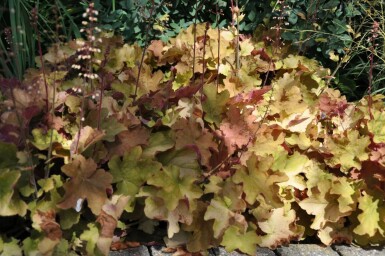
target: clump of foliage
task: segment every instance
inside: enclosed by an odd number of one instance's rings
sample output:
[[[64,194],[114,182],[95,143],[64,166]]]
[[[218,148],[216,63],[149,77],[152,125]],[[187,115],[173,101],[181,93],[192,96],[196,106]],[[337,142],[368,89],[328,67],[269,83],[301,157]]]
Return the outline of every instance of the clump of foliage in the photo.
[[[204,24],[189,27],[167,43],[153,40],[144,51],[137,45],[124,44],[122,38],[100,33],[93,22],[97,12],[92,5],[87,11],[86,40],[71,41],[63,45],[54,45],[42,58],[45,68],[27,70],[23,81],[4,78],[1,82],[0,165],[0,252],[4,254],[18,254],[73,255],[77,253],[92,255],[107,255],[112,243],[125,231],[136,229],[152,234],[157,226],[166,223],[167,243],[185,246],[189,252],[198,252],[220,245],[231,251],[236,249],[253,255],[256,245],[273,248],[314,236],[327,246],[333,243],[383,244],[385,240],[384,175],[385,166],[384,107],[381,96],[366,97],[356,103],[349,103],[338,91],[326,87],[329,71],[319,66],[315,60],[293,54],[268,32],[262,33],[256,38],[241,36],[233,29],[215,30]]]

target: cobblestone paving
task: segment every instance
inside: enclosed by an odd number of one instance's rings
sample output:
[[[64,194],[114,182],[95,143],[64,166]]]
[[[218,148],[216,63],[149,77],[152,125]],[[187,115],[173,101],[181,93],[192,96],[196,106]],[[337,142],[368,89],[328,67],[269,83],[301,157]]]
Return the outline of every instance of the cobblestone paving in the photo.
[[[281,247],[275,250],[271,250],[264,248],[257,248],[255,255],[258,256],[385,256],[385,248],[378,248],[374,247],[367,249],[351,246],[345,246],[339,245],[330,247],[326,247],[313,244],[292,244],[286,247]],[[148,247],[144,246],[140,246],[140,247],[128,249],[123,251],[117,251],[111,252],[109,256],[171,256],[173,253],[165,253],[161,250],[165,247],[155,246]],[[224,250],[224,248],[216,248],[209,251],[209,256],[240,256],[245,254],[234,252],[229,253]]]

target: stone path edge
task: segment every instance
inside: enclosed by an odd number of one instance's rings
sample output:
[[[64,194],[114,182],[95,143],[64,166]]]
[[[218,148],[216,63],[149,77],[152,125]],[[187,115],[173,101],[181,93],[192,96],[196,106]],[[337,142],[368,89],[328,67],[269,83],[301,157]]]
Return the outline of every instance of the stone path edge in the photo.
[[[329,247],[313,244],[291,244],[287,246],[280,247],[275,250],[271,250],[266,248],[256,248],[255,256],[385,256],[385,248],[381,247],[372,247],[368,249],[353,246],[341,245],[334,245]],[[162,251],[165,247],[159,246],[145,246],[141,246],[120,251],[111,251],[109,256],[170,256],[174,253],[166,253]],[[213,256],[243,256],[244,254],[237,252],[227,252],[224,248],[220,247],[218,248],[214,248],[209,251],[208,255]]]

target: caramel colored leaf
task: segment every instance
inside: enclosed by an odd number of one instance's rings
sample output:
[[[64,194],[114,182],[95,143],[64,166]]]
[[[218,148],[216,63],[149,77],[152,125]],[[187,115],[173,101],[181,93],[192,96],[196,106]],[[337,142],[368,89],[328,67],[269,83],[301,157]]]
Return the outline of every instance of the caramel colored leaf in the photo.
[[[230,108],[227,114],[228,118],[221,123],[219,128],[226,146],[230,155],[234,153],[237,149],[241,149],[248,144],[251,139],[253,134],[248,128],[247,124],[241,116],[240,110],[236,108]]]
[[[318,230],[318,236],[323,244],[329,246],[333,243],[342,243],[351,244],[353,240],[353,234],[349,228],[344,226],[345,222],[345,218],[341,218],[340,220],[335,223],[330,223],[332,222],[327,223],[319,232]]]
[[[246,228],[247,223],[243,215],[239,214],[234,211],[232,211],[231,206],[232,202],[230,198],[226,197],[223,198],[218,196],[210,201],[210,205],[208,206],[204,216],[204,220],[214,220],[213,228],[214,232],[214,238],[219,238],[228,227],[232,221],[237,223],[241,227]]]
[[[124,209],[130,198],[129,196],[117,196],[115,195],[103,206],[101,212],[96,221],[100,224],[101,227],[99,235],[99,238],[97,242],[97,246],[101,252],[105,255],[109,254],[110,247],[113,240],[114,232],[117,225],[119,219]]]
[[[55,219],[56,215],[55,211],[51,210],[46,212],[44,212],[37,210],[33,216],[32,215],[33,224],[32,224],[34,228],[38,230],[43,232],[45,237],[49,238],[51,240],[57,240],[57,243],[62,237],[62,231],[60,226],[59,223],[57,223]]]
[[[61,208],[66,209],[73,207],[74,209],[77,205],[78,200],[87,199],[88,205],[89,207],[95,215],[99,215],[100,211],[107,198],[106,190],[111,189],[112,175],[101,169],[97,169],[97,166],[92,159],[86,159],[81,155],[77,155],[72,162],[63,166],[62,171],[71,178],[71,179],[64,184],[64,188],[66,192],[62,200],[57,206]]]
[[[112,155],[117,155],[121,156],[136,146],[147,145],[150,135],[149,131],[146,128],[142,127],[137,127],[121,132],[117,135],[117,136],[116,140],[110,144],[108,145],[109,149],[109,155],[114,156]]]
[[[296,114],[304,112],[308,106],[303,100],[299,79],[295,77],[293,73],[285,73],[282,77],[276,80],[273,85],[272,85],[274,89],[273,94],[273,100],[271,106],[271,114],[275,114],[278,113],[283,118],[292,114]]]
[[[272,214],[268,220],[262,222],[258,222],[258,225],[263,232],[267,234],[261,237],[261,242],[258,244],[263,247],[268,247],[273,249],[283,244],[287,244],[293,239],[299,240],[302,236],[303,232],[303,227],[297,226],[295,223],[296,218],[296,214],[294,210],[285,211],[285,208],[277,208],[272,211]]]
[[[74,139],[70,147],[71,153],[72,155],[76,153],[81,153],[83,152],[90,146],[101,140],[104,136],[104,132],[93,128],[89,126],[84,126],[78,133],[74,135]],[[77,146],[77,152],[75,152],[76,148]],[[79,135],[80,132],[80,137]]]
[[[332,181],[324,180],[318,183],[317,187],[311,189],[307,194],[310,194],[308,198],[306,198],[298,203],[301,208],[305,210],[308,214],[315,215],[313,222],[310,227],[313,229],[318,230],[323,228],[327,222],[336,222],[342,217],[350,215],[350,212],[340,212],[340,206],[337,200],[338,197],[330,194],[330,190],[332,185],[331,182]]]
[[[208,221],[204,220],[204,214],[207,207],[206,203],[198,202],[197,208],[193,213],[193,222],[189,225],[183,225],[183,230],[193,232],[191,237],[186,246],[189,252],[198,252],[206,250],[212,246],[218,245],[219,241],[214,238],[213,229],[213,220]]]
[[[200,125],[192,119],[193,120],[181,119],[171,127],[175,132],[175,139],[176,143],[175,146],[177,150],[181,149],[185,147],[196,147],[198,150],[198,154],[201,159],[202,164],[207,166],[211,157],[211,153],[210,149],[217,151],[218,145],[214,141],[214,136],[206,129],[202,129]]]
[[[195,208],[196,202],[189,202],[186,200],[180,200],[175,208],[171,211],[167,209],[165,202],[162,198],[155,196],[156,190],[149,188],[151,189],[144,189],[144,193],[141,194],[144,195],[149,192],[150,197],[146,198],[144,211],[147,217],[151,219],[164,220],[168,222],[167,232],[168,238],[173,238],[174,235],[181,231],[179,223],[184,223],[188,225],[192,224],[193,218],[192,212]]]

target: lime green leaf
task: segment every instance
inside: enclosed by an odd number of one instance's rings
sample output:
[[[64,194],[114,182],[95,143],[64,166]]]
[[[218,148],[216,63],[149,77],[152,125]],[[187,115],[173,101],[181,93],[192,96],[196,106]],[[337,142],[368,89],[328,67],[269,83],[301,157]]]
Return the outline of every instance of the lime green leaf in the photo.
[[[115,135],[116,135],[123,131],[127,130],[127,129],[124,124],[118,122],[118,120],[114,117],[113,116],[109,117],[108,114],[108,109],[104,108],[102,108],[100,115],[100,128],[104,133],[103,141],[104,140],[109,142],[113,142],[115,139]],[[94,110],[89,113],[85,121],[85,124],[90,126],[93,127],[98,127],[98,125],[99,115],[97,110]]]
[[[68,210],[63,210],[59,212],[60,220],[60,225],[63,230],[65,230],[69,229],[74,225],[78,223],[80,219],[80,213],[77,212],[73,209],[66,209]]]
[[[279,185],[276,183],[287,181],[287,176],[280,172],[274,172],[270,170],[273,163],[273,158],[259,158],[253,154],[247,161],[247,168],[242,166],[235,173],[233,177],[233,181],[237,184],[243,183],[244,192],[246,195],[245,200],[250,204],[254,204],[259,194],[263,195],[267,203],[272,205],[275,207],[282,207],[282,202],[279,196]]]
[[[162,153],[160,153],[157,157],[160,162],[165,166],[172,165],[178,166],[180,169],[181,175],[192,174],[190,175],[196,176],[200,174],[201,168],[198,162],[198,157],[196,151],[190,148],[186,147],[179,150],[172,150]]]
[[[30,237],[29,237],[23,240],[23,252],[27,255],[39,255],[38,245],[39,241]],[[0,253],[1,251],[1,245],[0,247]]]
[[[65,101],[65,105],[67,105],[70,113],[78,113],[80,111],[81,107],[81,99],[82,98],[71,95],[68,95]]]
[[[197,179],[194,177],[189,175],[181,176],[180,173],[180,169],[176,166],[163,167],[163,171],[158,172],[148,179],[147,183],[154,186],[158,188],[157,196],[164,199],[166,207],[170,211],[174,210],[178,204],[179,200],[185,199],[186,200],[192,201],[198,198],[202,195],[202,190],[196,185],[194,183]]]
[[[295,55],[290,54],[290,55],[283,60],[283,68],[286,69],[295,69],[299,67],[299,65],[302,65],[306,67],[310,70],[313,71],[318,69],[319,67],[319,65],[317,61],[313,59],[306,58],[305,56]]]
[[[116,80],[111,84],[111,88],[115,91],[122,93],[126,99],[130,99],[131,94],[135,93],[134,92],[134,87],[130,86],[129,87],[126,83],[122,83],[117,80]]]
[[[330,194],[332,194],[339,195],[338,199],[339,207],[339,212],[344,213],[355,210],[356,199],[355,196],[357,193],[358,189],[354,186],[354,182],[351,180],[349,180],[345,177],[340,177],[340,178],[333,181],[331,191],[330,189]]]
[[[58,255],[75,256],[78,254],[72,250],[71,249],[70,245],[68,241],[64,239],[62,239],[59,244],[55,247],[52,255],[54,256]]]
[[[300,113],[294,113],[281,121],[283,122],[277,122],[281,127],[288,130],[292,132],[305,133],[310,123],[312,123],[315,119],[315,115],[311,113],[309,109],[306,109],[304,112]]]
[[[8,216],[17,215],[24,216],[27,211],[27,204],[19,198],[18,194],[14,190],[14,188],[21,175],[19,171],[12,171],[0,170],[0,216]]]
[[[361,162],[369,158],[368,147],[370,143],[369,137],[365,136],[361,136],[357,130],[347,130],[347,136],[335,137],[326,137],[324,145],[333,155],[333,157],[329,159],[325,159],[326,163],[333,167],[337,166],[341,166],[341,172],[347,173],[350,168],[354,167],[361,170]]]
[[[127,205],[126,210],[131,212],[133,209],[133,204],[135,201],[135,197],[139,190],[142,185],[146,182],[150,175],[156,173],[160,170],[162,166],[160,163],[144,157],[142,155],[142,150],[140,146],[137,146],[123,156],[123,159],[117,156],[115,156],[109,161],[108,165],[111,173],[113,177],[113,183],[117,183],[117,193],[120,194],[132,196],[132,197]]]
[[[187,71],[183,73],[179,72],[175,75],[175,78],[172,84],[172,89],[175,90],[176,90],[183,86],[187,85],[192,77],[192,70],[187,70]]]
[[[300,190],[305,190],[306,186],[305,180],[301,174],[307,172],[307,168],[309,161],[308,157],[297,152],[289,156],[285,153],[277,154],[274,161],[272,168],[273,171],[280,171],[288,176],[289,180],[283,182],[279,184],[282,186],[291,186]]]
[[[149,157],[153,156],[157,153],[159,152],[163,152],[174,147],[175,143],[173,138],[171,132],[155,132],[157,133],[152,133],[149,139],[149,143],[147,147],[145,149],[143,153],[144,156]]]
[[[375,110],[371,113],[373,114],[373,119],[370,119],[368,123],[368,128],[370,133],[371,132],[373,135],[373,141],[376,143],[384,143],[385,141],[385,128],[384,124],[385,120],[385,112]]]
[[[358,215],[359,225],[352,231],[359,235],[369,235],[370,237],[374,236],[378,232],[384,235],[384,231],[379,225],[380,220],[379,207],[379,199],[376,199],[372,196],[364,192],[362,196],[358,200],[359,205],[358,206],[359,209],[362,210],[362,213]]]
[[[274,81],[272,86],[274,87],[272,104],[270,104],[270,114],[279,114],[283,118],[292,114],[302,113],[309,107],[304,101],[302,95],[301,89],[301,85],[299,79],[295,76],[295,72],[291,73],[286,73],[280,78]]]
[[[216,86],[212,85],[208,85],[204,86],[203,91],[207,98],[205,99],[207,100],[202,103],[202,107],[205,112],[205,114],[204,119],[208,122],[212,124],[216,124],[218,127],[220,124],[222,119],[222,115],[226,104],[229,98],[229,92],[226,90],[219,93],[218,94]]]
[[[288,137],[285,138],[285,140],[288,144],[293,146],[296,145],[302,150],[305,150],[309,148],[312,144],[312,142],[306,133],[302,133],[298,134],[293,133]]]
[[[235,250],[238,249],[242,252],[246,253],[250,255],[255,255],[256,251],[256,245],[260,243],[260,239],[256,233],[256,231],[249,231],[244,233],[240,231],[239,227],[233,225],[228,228],[225,231],[221,245],[225,246],[226,251],[230,252]]]
[[[8,256],[23,256],[22,248],[20,247],[19,242],[19,241],[13,238],[10,240],[3,241],[3,247],[1,253],[1,255]]]
[[[37,128],[32,130],[32,134],[34,138],[32,142],[33,145],[40,150],[44,150],[48,149],[51,143],[57,142],[63,144],[64,144],[65,140],[62,135],[59,134],[58,131],[54,130],[49,130],[45,133],[43,129]],[[52,136],[52,141],[51,138],[51,133],[53,133]]]
[[[18,158],[16,156],[17,149],[15,145],[13,144],[3,143],[5,142],[0,141],[0,169],[6,168],[10,168],[15,166],[18,162]]]
[[[213,228],[214,232],[214,237],[219,238],[230,224],[230,221],[234,221],[240,225],[246,228],[247,223],[243,215],[237,213],[231,210],[231,199],[224,197],[224,198],[216,196],[211,200],[206,212],[204,216],[204,220],[214,220]]]
[[[252,51],[254,50],[254,46],[251,41],[250,39],[247,39],[240,42],[240,46],[241,50],[240,52],[240,56],[250,56]]]
[[[63,183],[60,175],[51,175],[49,178],[43,179],[38,180],[38,183],[41,188],[44,192],[48,192],[54,189],[56,189],[60,187],[62,187]]]
[[[83,232],[80,236],[80,239],[87,243],[86,244],[85,248],[87,253],[87,255],[92,255],[99,256],[103,255],[97,247],[97,243],[99,239],[99,231],[95,224],[94,223],[90,223],[87,225],[88,229]]]

